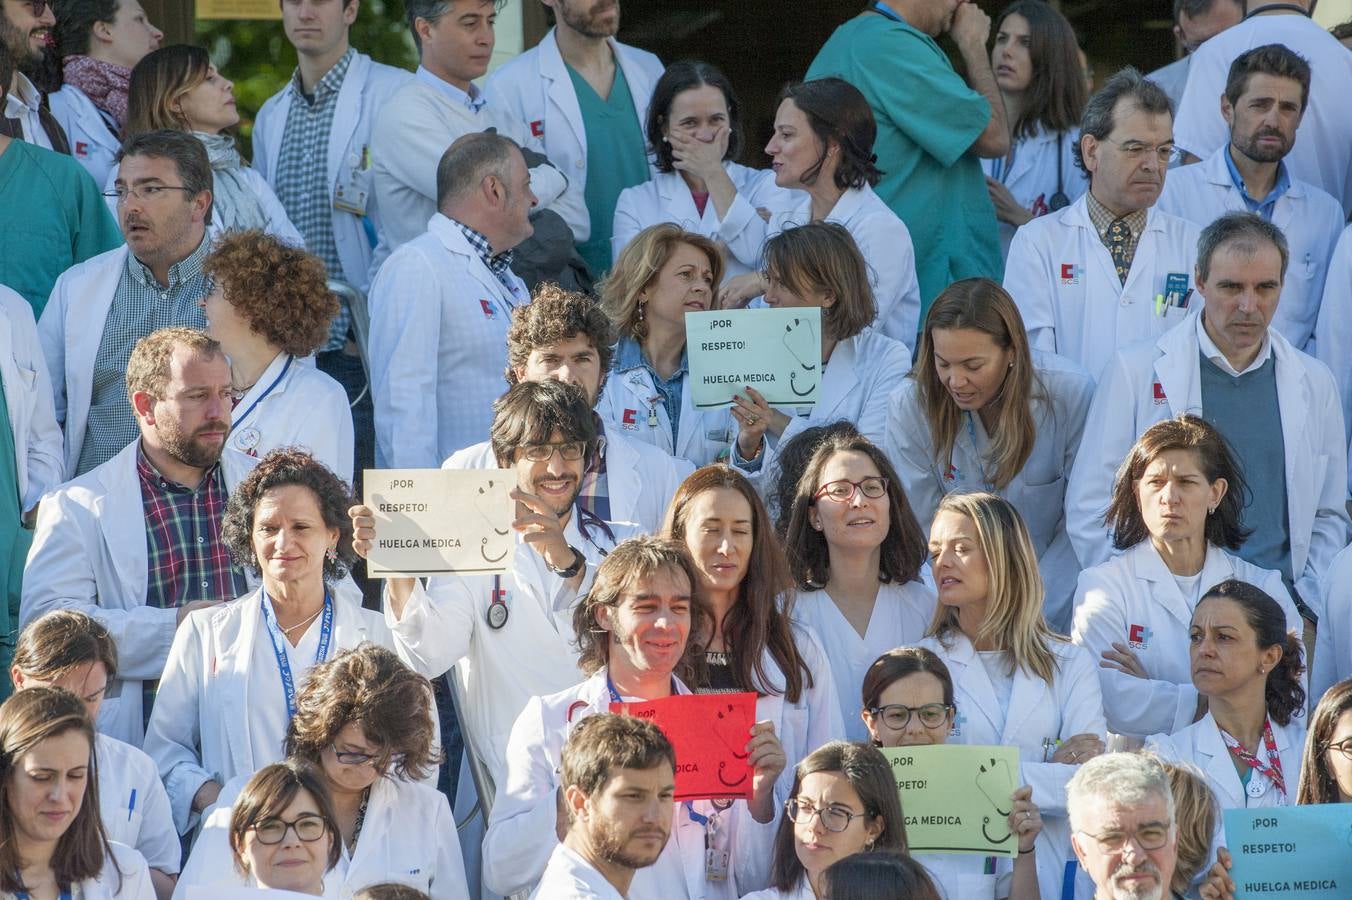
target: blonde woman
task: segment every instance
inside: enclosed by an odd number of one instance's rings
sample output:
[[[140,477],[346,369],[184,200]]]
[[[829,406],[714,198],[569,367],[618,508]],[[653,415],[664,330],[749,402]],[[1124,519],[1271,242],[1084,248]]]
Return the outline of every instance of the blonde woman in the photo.
[[[1065,787],[1079,764],[1104,751],[1105,720],[1095,665],[1088,653],[1049,629],[1042,615],[1043,591],[1031,540],[1024,524],[1010,502],[990,493],[949,494],[941,502],[930,531],[929,552],[939,600],[923,646],[933,651],[949,668],[961,716],[954,720],[951,743],[1018,746],[1021,762],[1018,783],[1031,786],[1045,823],[1036,843],[1039,885],[1059,885],[1064,861],[1071,858],[1070,831],[1066,817]]]
[[[304,246],[304,240],[287,215],[281,203],[262,175],[243,161],[230,130],[240,123],[231,82],[218,72],[204,49],[199,47],[174,45],[150,52],[131,70],[127,118],[123,138],[161,129],[189,132],[205,146],[214,176],[212,209],[208,221],[214,235],[226,230],[254,228],[264,230],[293,245]],[[106,186],[111,191],[117,170],[115,166]]]
[[[626,245],[600,289],[603,307],[620,333],[605,391],[597,402],[597,411],[608,426],[700,466],[726,458],[733,435],[733,419],[728,409],[696,410],[691,401],[685,338],[685,313],[715,309],[714,292],[722,277],[723,265],[720,249],[709,239],[669,223],[646,227]]]
[[[1093,390],[1092,378],[1075,363],[1052,353],[1032,351],[1015,301],[995,282],[977,277],[956,282],[938,296],[926,317],[914,368],[890,399],[886,446],[920,522],[929,523],[945,493],[984,490],[1007,498],[1027,524],[1048,596],[1043,610],[1054,629],[1068,630],[1079,565],[1064,528],[1065,477],[1078,449]]]

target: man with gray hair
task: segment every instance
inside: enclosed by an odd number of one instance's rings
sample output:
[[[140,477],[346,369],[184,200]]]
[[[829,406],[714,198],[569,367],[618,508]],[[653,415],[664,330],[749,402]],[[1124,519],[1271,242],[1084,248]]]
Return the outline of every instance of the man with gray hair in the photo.
[[[1272,326],[1289,260],[1287,241],[1279,229],[1254,213],[1231,211],[1204,229],[1197,250],[1196,282],[1201,298],[1179,324],[1154,341],[1141,342],[1118,353],[1102,374],[1085,426],[1086,438],[1074,463],[1067,491],[1067,531],[1085,568],[1107,560],[1111,535],[1102,526],[1117,467],[1142,431],[1156,422],[1187,412],[1204,417],[1226,437],[1246,477],[1250,495],[1241,522],[1250,534],[1237,552],[1246,562],[1280,572],[1311,632],[1323,605],[1319,584],[1333,557],[1346,544],[1346,451],[1341,404],[1332,374],[1324,364],[1298,350]]]
[[[425,233],[396,250],[381,268],[370,290],[371,323],[368,353],[374,404],[377,464],[385,467],[434,468],[458,449],[486,440],[507,359],[506,338],[514,307],[530,301],[525,284],[510,270],[511,250],[534,232],[528,215],[537,202],[523,154],[512,140],[492,132],[477,132],[459,137],[442,156],[436,172],[438,211],[428,223]]]
[[[1159,336],[1186,316],[1198,226],[1155,208],[1174,149],[1172,108],[1162,89],[1128,67],[1111,76],[1085,107],[1078,146],[1074,148],[1077,163],[1090,175],[1090,189],[1072,205],[1027,223],[1016,232],[1009,249],[1004,286],[1019,306],[1032,345],[1073,359],[1097,378],[1115,351],[1133,342]]]
[[[1177,857],[1177,832],[1174,800],[1166,772],[1157,759],[1147,754],[1118,752],[1098,756],[1082,765],[1067,785],[1067,805],[1072,845],[1081,866],[1095,883],[1095,900],[1161,900],[1168,897]]]

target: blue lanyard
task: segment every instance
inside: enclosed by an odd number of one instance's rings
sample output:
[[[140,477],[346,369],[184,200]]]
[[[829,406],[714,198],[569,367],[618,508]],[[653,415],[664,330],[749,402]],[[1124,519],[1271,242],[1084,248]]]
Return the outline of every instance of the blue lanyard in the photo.
[[[608,671],[606,681],[610,699],[613,703],[622,703],[623,701],[614,685]],[[678,696],[678,692],[674,675],[673,674],[671,682],[671,696]]]
[[[901,16],[889,7],[875,0],[871,7],[869,7],[870,11],[877,13],[891,20],[904,25],[907,24]]]
[[[994,486],[988,479],[982,463],[982,455],[977,443],[971,412],[965,410],[965,419],[966,427],[973,449],[973,455],[983,486],[987,492],[994,492]]]
[[[20,891],[16,891],[14,897],[18,900],[30,900],[30,895],[26,892]],[[62,891],[59,895],[59,900],[72,900],[71,892],[67,891]]]
[[[284,691],[288,717],[288,722],[294,715],[295,682],[283,643],[285,639],[280,627],[270,615],[268,599],[265,591],[261,591],[262,614],[275,654]],[[333,602],[326,589],[319,642],[315,660],[316,665],[326,660],[332,635],[333,615]]]
[[[235,419],[231,427],[232,431],[244,422],[259,404],[268,397],[286,375],[294,360],[295,356],[289,356],[281,372],[259,397],[255,399],[242,415]]]

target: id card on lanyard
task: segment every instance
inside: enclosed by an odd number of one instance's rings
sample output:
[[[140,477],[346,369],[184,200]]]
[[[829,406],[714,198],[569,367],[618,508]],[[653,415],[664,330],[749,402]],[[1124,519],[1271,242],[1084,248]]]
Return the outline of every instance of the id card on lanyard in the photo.
[[[246,409],[238,418],[234,418],[230,430],[231,434],[239,431],[237,442],[242,449],[252,455],[261,439],[261,433],[259,429],[253,426],[241,429],[248,418],[256,409],[274,390],[286,376],[296,357],[289,355],[280,373]]]
[[[263,619],[273,647],[282,683],[287,710],[288,723],[295,713],[295,681],[284,644],[285,638],[279,625],[270,613],[268,597],[265,591],[260,591]],[[325,593],[318,647],[316,653],[315,664],[324,662],[327,658],[331,641],[333,624],[333,603],[330,595],[326,589]]]

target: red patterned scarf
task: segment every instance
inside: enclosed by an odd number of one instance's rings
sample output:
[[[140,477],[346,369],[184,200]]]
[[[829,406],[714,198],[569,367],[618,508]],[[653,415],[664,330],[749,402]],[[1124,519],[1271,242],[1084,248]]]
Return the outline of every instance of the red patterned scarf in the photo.
[[[63,79],[83,91],[97,107],[113,116],[120,128],[126,122],[130,69],[111,63],[94,59],[86,55],[74,54],[63,59]]]

